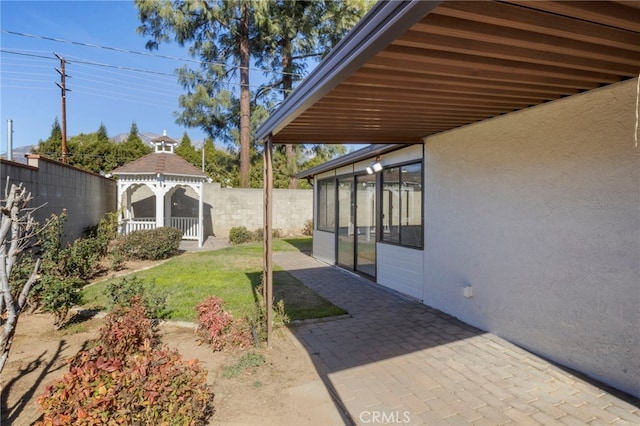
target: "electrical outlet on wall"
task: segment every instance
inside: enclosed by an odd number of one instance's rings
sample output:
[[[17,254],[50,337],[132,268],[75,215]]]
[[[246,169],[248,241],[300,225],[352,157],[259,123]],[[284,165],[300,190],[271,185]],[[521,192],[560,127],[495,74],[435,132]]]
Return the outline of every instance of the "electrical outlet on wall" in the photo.
[[[462,294],[464,297],[471,298],[473,295],[473,287],[471,286],[467,286],[462,288]]]

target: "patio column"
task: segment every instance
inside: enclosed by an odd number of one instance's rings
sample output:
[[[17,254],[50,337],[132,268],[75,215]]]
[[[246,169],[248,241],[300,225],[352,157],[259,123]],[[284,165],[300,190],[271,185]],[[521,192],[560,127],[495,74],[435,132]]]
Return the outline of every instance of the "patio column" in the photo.
[[[264,277],[263,281],[264,285],[263,294],[265,303],[267,336],[267,347],[271,348],[272,321],[273,315],[272,311],[273,293],[272,287],[273,283],[272,256],[272,191],[273,193],[272,158],[273,140],[270,134],[264,141],[264,147],[263,151],[264,159],[264,180],[263,184],[264,190],[264,224],[263,228],[264,240]]]

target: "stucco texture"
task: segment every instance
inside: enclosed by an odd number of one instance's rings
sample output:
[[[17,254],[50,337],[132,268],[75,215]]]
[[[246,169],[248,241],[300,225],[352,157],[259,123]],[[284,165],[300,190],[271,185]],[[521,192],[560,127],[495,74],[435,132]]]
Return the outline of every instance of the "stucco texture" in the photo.
[[[425,303],[450,313],[471,324],[495,333],[529,349],[634,395],[640,396],[640,149],[634,146],[636,83],[634,79],[431,137],[425,141],[425,284],[424,295]],[[462,287],[473,286],[473,298],[462,297]]]

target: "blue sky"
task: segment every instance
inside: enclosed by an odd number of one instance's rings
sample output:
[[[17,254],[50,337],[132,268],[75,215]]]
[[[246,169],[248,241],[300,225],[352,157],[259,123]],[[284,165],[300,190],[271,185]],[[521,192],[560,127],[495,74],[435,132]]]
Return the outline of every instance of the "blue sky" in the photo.
[[[135,121],[140,132],[151,132],[161,134],[165,129],[169,136],[180,139],[185,130],[194,143],[204,139],[204,133],[196,128],[187,129],[175,124],[174,112],[178,111],[178,96],[183,92],[174,74],[175,69],[186,64],[196,67],[185,50],[176,44],[164,44],[153,53],[145,49],[146,38],[136,33],[139,22],[134,4],[129,1],[11,1],[1,0],[0,5],[0,115],[1,119],[0,152],[6,152],[8,118],[13,120],[13,147],[37,144],[39,140],[48,138],[54,118],[61,120],[61,90],[54,84],[61,79],[55,69],[61,65],[54,52],[70,61],[66,64],[67,84],[67,136],[71,137],[80,133],[95,132],[103,122],[110,136],[130,131],[131,122]],[[151,54],[176,57],[182,60],[132,54],[12,34],[7,31]],[[135,68],[146,72],[127,70],[115,67]],[[94,65],[93,63],[105,64],[111,67]]]

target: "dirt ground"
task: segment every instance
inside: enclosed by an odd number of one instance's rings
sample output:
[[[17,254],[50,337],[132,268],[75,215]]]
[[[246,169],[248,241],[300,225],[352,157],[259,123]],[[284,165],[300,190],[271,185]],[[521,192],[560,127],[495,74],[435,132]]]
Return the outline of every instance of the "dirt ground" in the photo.
[[[212,352],[208,346],[197,344],[192,324],[165,322],[159,326],[162,343],[179,350],[185,359],[199,359],[208,371],[208,382],[214,394],[214,412],[209,425],[319,425],[344,424],[343,419],[318,375],[310,357],[288,328],[275,336],[272,348],[259,350],[265,358],[266,363],[235,378],[223,378],[222,367],[236,364],[241,354],[228,352]],[[8,361],[0,378],[1,392],[0,405],[2,425],[30,425],[39,418],[42,412],[36,401],[48,384],[68,372],[66,359],[80,351],[85,342],[95,338],[103,320],[98,316],[77,321],[63,330],[54,330],[52,315],[44,313],[21,314]]]

